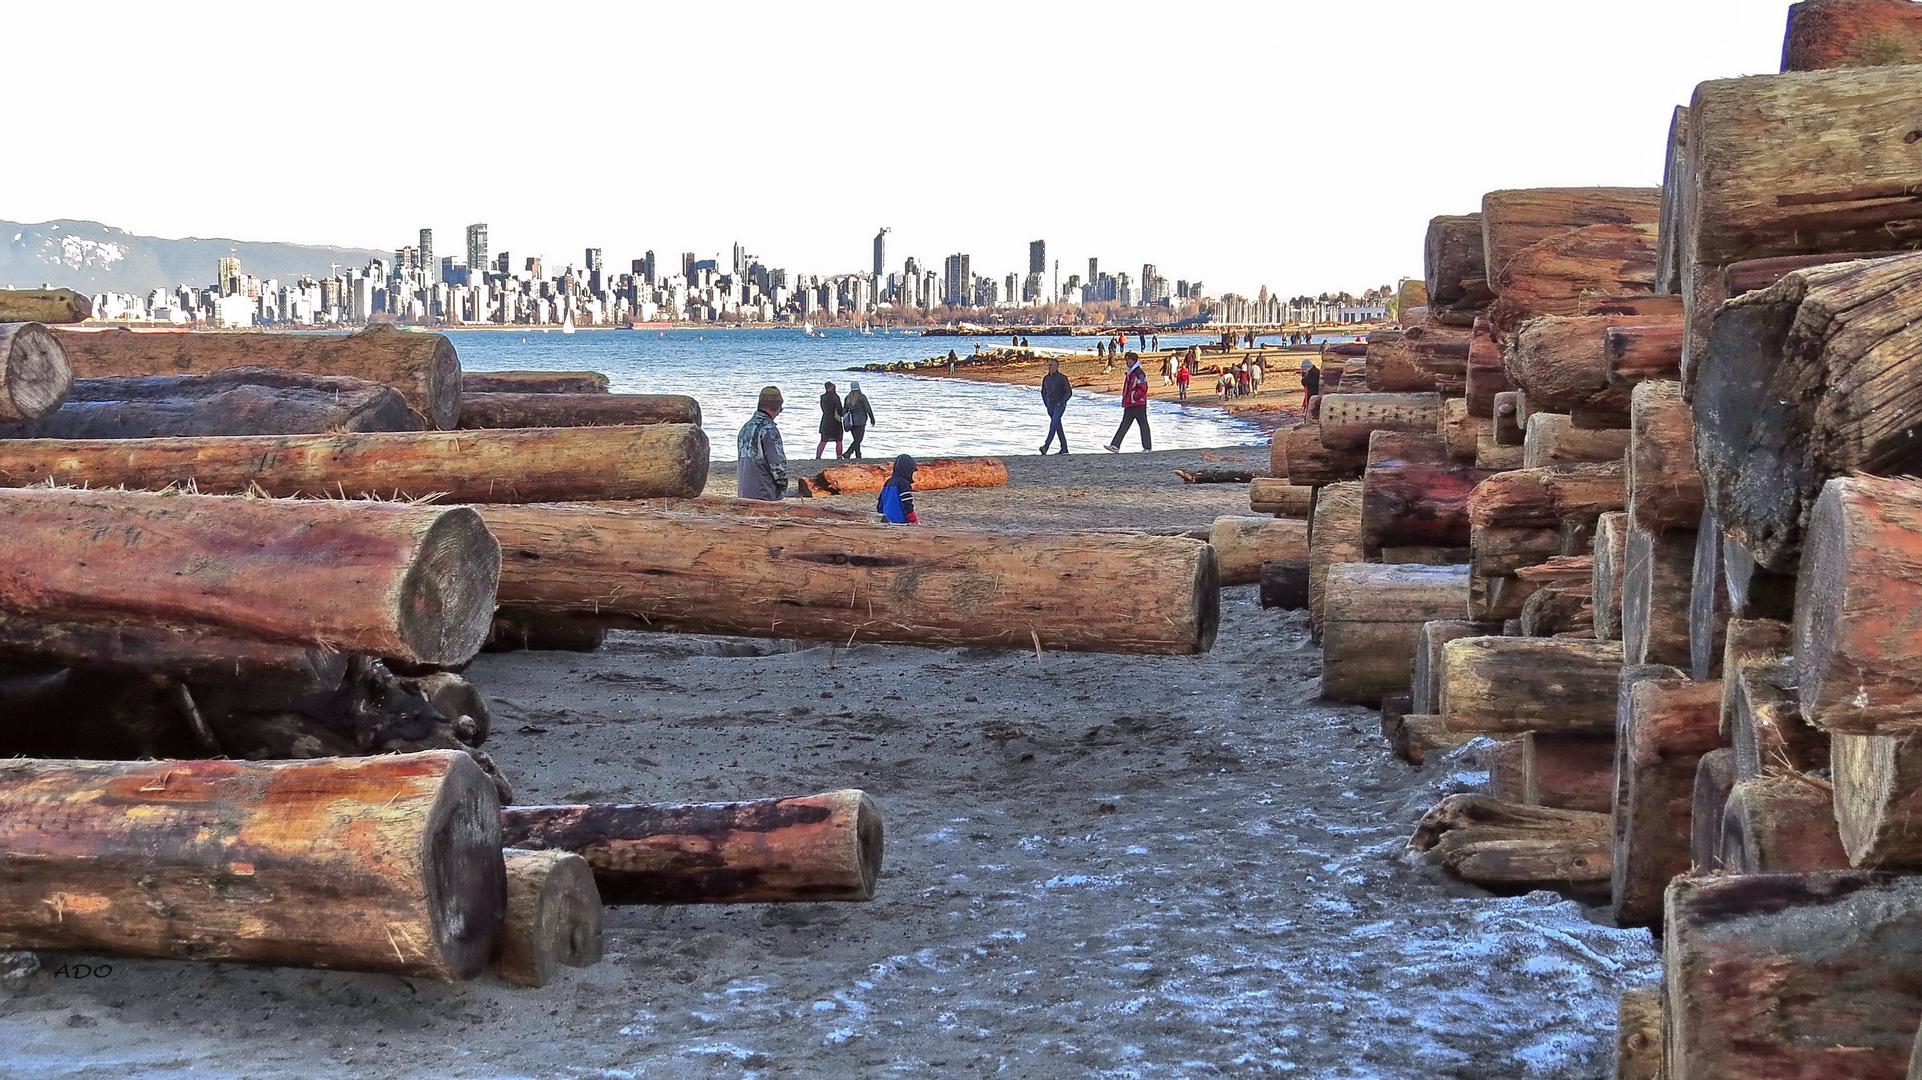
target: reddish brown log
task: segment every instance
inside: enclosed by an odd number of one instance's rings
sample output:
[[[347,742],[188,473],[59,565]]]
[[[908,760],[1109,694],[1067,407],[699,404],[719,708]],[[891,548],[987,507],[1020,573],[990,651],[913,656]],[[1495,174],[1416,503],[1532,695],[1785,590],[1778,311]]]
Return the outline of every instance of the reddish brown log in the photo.
[[[1631,520],[1628,524],[1622,602],[1622,636],[1624,656],[1629,664],[1657,663],[1681,666],[1690,665],[1689,606],[1696,537],[1693,531],[1650,532]]]
[[[1495,191],[1484,195],[1482,213],[1485,246],[1485,266],[1490,284],[1500,292],[1504,274],[1517,255],[1545,239],[1588,226],[1654,224],[1659,220],[1660,190],[1652,188],[1549,188]]]
[[[1469,501],[1470,520],[1477,525],[1555,527],[1566,517],[1590,517],[1625,508],[1625,470],[1621,464],[1584,464],[1509,471],[1491,477],[1479,485]]]
[[[511,371],[462,372],[462,394],[503,393],[604,393],[608,391],[608,377],[602,373],[587,371]]]
[[[1364,545],[1371,548],[1414,546],[1467,547],[1471,536],[1466,504],[1475,487],[1493,473],[1453,462],[1440,435],[1404,435],[1389,439],[1380,431],[1371,444],[1371,459],[1362,479],[1362,514]]]
[[[1358,480],[1365,466],[1366,449],[1346,450],[1331,450],[1322,445],[1319,424],[1309,423],[1297,428],[1276,433],[1271,457],[1279,457],[1272,470],[1276,476],[1286,476],[1291,484],[1315,486]]]
[[[1264,563],[1276,561],[1306,561],[1308,557],[1308,523],[1302,519],[1265,517],[1226,516],[1215,519],[1210,530],[1210,543],[1215,552],[1222,587],[1260,582]]]
[[[499,813],[503,842],[518,849],[571,851],[587,860],[605,904],[667,904],[862,901],[872,899],[883,861],[883,823],[875,803],[861,790],[844,790],[817,795],[745,802],[680,805],[506,806]]]
[[[1611,386],[1606,334],[1610,328],[1641,322],[1641,317],[1628,315],[1546,316],[1522,323],[1505,351],[1504,360],[1510,381],[1527,393],[1530,410],[1564,413],[1584,412],[1605,415],[1627,414],[1629,403],[1626,393]],[[1625,422],[1606,426],[1625,427]]]
[[[1367,367],[1368,389],[1378,392],[1402,392],[1439,391],[1460,393],[1464,385],[1472,334],[1469,328],[1427,323],[1410,326],[1395,340],[1374,341],[1381,334],[1371,335]]]
[[[1658,226],[1653,213],[1647,220],[1626,224],[1593,225],[1556,233],[1517,253],[1500,272],[1494,283],[1498,298],[1488,309],[1488,318],[1499,340],[1513,334],[1524,322],[1543,315],[1584,315],[1597,300],[1653,292],[1656,277]]]
[[[1849,859],[1839,840],[1829,784],[1796,774],[1740,780],[1732,787],[1724,813],[1722,855],[1724,865],[1739,874],[1801,873],[1849,868]]]
[[[1619,684],[1614,785],[1613,907],[1619,925],[1647,925],[1660,920],[1663,895],[1670,879],[1689,870],[1697,773],[1704,755],[1723,746],[1719,726],[1721,691],[1719,684],[1690,681],[1671,668],[1650,665],[1625,667]],[[1721,808],[1718,802],[1712,822],[1719,849]]]
[[[473,655],[487,635],[499,573],[500,547],[472,509],[384,503],[276,500],[39,488],[0,490],[0,517],[13,554],[0,572],[0,607],[19,616],[52,621],[121,621],[159,628],[185,627],[276,643],[362,652],[433,664],[459,664]]]
[[[918,461],[914,479],[914,490],[921,491],[960,487],[1002,487],[1008,484],[1007,468],[999,458],[933,458]],[[838,495],[879,493],[892,474],[891,464],[846,464],[830,467],[808,481],[817,493]]]
[[[1504,368],[1503,350],[1494,337],[1492,328],[1485,319],[1477,319],[1473,328],[1465,384],[1465,396],[1471,416],[1492,418],[1496,394],[1516,389]]]
[[[1803,0],[1790,6],[1781,64],[1782,72],[1922,63],[1922,8],[1911,0]]]
[[[1606,381],[1611,388],[1620,391],[1632,390],[1634,385],[1645,380],[1678,380],[1685,322],[1678,318],[1671,320],[1610,325],[1604,332],[1603,352],[1608,366]]]
[[[379,757],[275,762],[195,761],[117,762],[14,760],[0,762],[0,847],[8,853],[9,869],[0,885],[0,947],[223,962],[347,968],[447,980],[471,978],[485,968],[503,918],[505,887],[495,787],[467,755],[451,750]]]
[[[445,335],[406,333],[382,323],[354,335],[146,332],[119,330],[62,333],[59,338],[75,375],[80,378],[165,374],[199,374],[244,366],[267,367],[310,374],[350,376],[386,384],[399,390],[428,427],[449,431],[458,424],[462,387],[460,366],[452,343]]]
[[[1794,624],[1794,649],[1801,707],[1810,723],[1826,731],[1868,735],[1899,735],[1922,731],[1922,664],[1917,661],[1922,636],[1922,482],[1857,476],[1828,481],[1811,514],[1797,587]]]
[[[463,393],[458,423],[462,429],[610,426],[658,424],[701,424],[701,409],[696,399],[680,395],[533,392],[521,393]]]
[[[1513,577],[1523,568],[1540,564],[1560,553],[1560,528],[1537,527],[1475,526],[1470,535],[1476,572],[1487,577]]]
[[[1604,813],[1610,812],[1614,787],[1615,740],[1613,736],[1567,735],[1532,731],[1524,734],[1525,802],[1531,805]]]

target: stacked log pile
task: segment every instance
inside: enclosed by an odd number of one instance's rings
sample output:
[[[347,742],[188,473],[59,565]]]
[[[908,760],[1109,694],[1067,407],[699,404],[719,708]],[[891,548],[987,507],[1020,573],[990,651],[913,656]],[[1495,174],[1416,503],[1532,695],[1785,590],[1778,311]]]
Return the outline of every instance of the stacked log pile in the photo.
[[[1368,349],[1369,394],[1338,390],[1322,404],[1321,444],[1360,457],[1360,480],[1319,475],[1308,561],[1329,697],[1381,703],[1384,736],[1410,762],[1481,737],[1486,791],[1449,797],[1423,820],[1409,847],[1451,874],[1502,893],[1544,887],[1610,906],[1617,922],[1662,934],[1665,982],[1623,998],[1618,1076],[1908,1076],[1922,1018],[1922,934],[1922,628],[1922,384],[1916,311],[1922,276],[1913,194],[1922,183],[1910,100],[1922,87],[1922,6],[1905,0],[1811,0],[1793,7],[1782,74],[1703,83],[1670,125],[1662,188],[1490,192],[1479,214],[1434,218],[1427,235],[1428,305],[1421,324]],[[1395,542],[1414,524],[1446,543],[1460,511],[1468,533],[1453,602],[1406,631],[1384,613],[1427,617]],[[1436,364],[1431,383],[1409,347],[1413,329],[1442,341],[1469,332],[1461,385]],[[1415,393],[1438,394],[1431,445],[1415,434]],[[1481,470],[1463,498],[1454,480],[1461,468]],[[1479,264],[1463,238],[1480,227]],[[1368,668],[1350,639],[1366,636]],[[1277,458],[1294,464],[1298,435]]]

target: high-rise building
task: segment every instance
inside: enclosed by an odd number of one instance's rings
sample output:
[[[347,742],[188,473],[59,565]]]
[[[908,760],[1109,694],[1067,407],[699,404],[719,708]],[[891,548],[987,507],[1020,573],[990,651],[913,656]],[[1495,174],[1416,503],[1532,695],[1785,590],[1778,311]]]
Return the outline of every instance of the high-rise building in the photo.
[[[1091,256],[1088,260],[1088,264],[1087,283],[1092,284],[1099,282],[1098,259]]]
[[[240,290],[240,261],[236,256],[222,257],[218,262],[217,281],[220,296],[233,296]]]
[[[586,248],[585,253],[585,269],[590,272],[603,270],[604,266],[602,248]]]
[[[1029,259],[1028,274],[1033,275],[1045,274],[1047,268],[1046,245],[1045,240],[1034,240],[1029,243]]]
[[[684,252],[682,258],[682,270],[683,276],[691,285],[694,275],[694,268],[699,256],[694,252]]]
[[[943,294],[943,302],[950,306],[965,306],[971,301],[972,285],[972,278],[970,266],[970,257],[966,254],[956,253],[947,257],[944,268],[945,287]]]
[[[488,226],[484,223],[467,225],[466,232],[467,266],[472,274],[484,274],[489,258]]]
[[[536,256],[526,258],[524,265],[524,270],[533,281],[540,281],[543,277],[543,266],[542,259]]]
[[[423,228],[419,230],[418,255],[419,265],[431,273],[434,268],[434,256],[433,233],[432,228]]]
[[[659,283],[657,262],[655,252],[649,249],[643,258],[644,267],[641,272],[644,281],[651,286]]]
[[[731,273],[739,276],[746,267],[747,259],[746,251],[742,244],[737,241],[732,244],[731,259]]]
[[[885,272],[886,260],[886,245],[885,238],[890,229],[886,227],[881,227],[873,239],[872,256],[872,272],[877,283],[881,280]]]

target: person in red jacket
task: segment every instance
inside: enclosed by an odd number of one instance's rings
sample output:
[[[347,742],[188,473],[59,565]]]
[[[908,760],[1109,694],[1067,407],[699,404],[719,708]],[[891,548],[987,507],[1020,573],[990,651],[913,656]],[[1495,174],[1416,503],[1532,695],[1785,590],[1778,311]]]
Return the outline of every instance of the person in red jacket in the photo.
[[[1131,425],[1139,422],[1142,447],[1144,451],[1151,451],[1151,435],[1147,416],[1148,378],[1141,365],[1138,353],[1130,351],[1126,355],[1128,366],[1124,377],[1122,393],[1123,418],[1113,438],[1105,449],[1119,454],[1121,442]]]

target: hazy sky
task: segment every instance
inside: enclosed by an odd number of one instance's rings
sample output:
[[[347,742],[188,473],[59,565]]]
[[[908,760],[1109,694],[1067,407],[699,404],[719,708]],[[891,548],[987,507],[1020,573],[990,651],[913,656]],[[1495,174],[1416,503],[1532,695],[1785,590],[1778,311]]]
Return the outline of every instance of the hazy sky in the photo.
[[[40,139],[16,129],[0,178],[0,220],[91,219],[143,233],[395,248],[432,226],[439,254],[458,254],[466,223],[489,222],[493,247],[565,263],[593,244],[617,267],[651,247],[670,263],[684,250],[723,255],[737,238],[771,264],[815,274],[865,269],[875,227],[891,225],[889,263],[967,251],[977,274],[1026,268],[1026,241],[1044,237],[1064,279],[1096,254],[1105,269],[1204,279],[1211,292],[1358,290],[1419,272],[1425,220],[1477,208],[1481,192],[1502,187],[1659,184],[1668,117],[1700,80],[1776,71],[1788,0],[1452,0],[1039,3],[406,3],[257,3],[194,12],[149,4],[15,5],[0,88],[8,102],[41,104]]]

